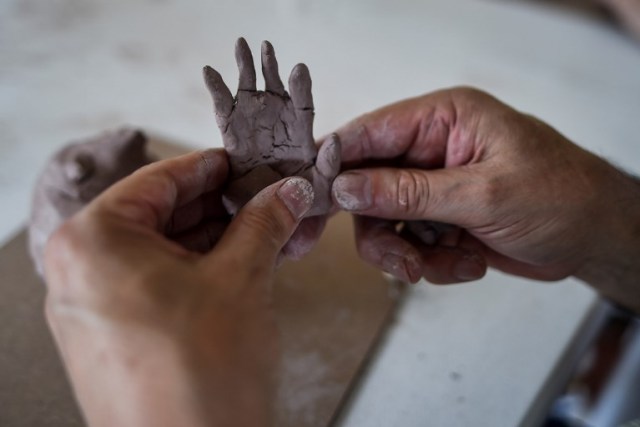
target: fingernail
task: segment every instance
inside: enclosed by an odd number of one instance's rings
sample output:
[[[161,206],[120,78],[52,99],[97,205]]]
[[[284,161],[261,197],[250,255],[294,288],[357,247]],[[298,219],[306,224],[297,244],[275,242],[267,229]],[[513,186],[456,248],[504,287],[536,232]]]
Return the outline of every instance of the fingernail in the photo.
[[[407,258],[397,254],[391,253],[386,253],[382,259],[382,269],[386,272],[403,281],[414,283],[421,277],[421,267],[415,262],[413,262]]]
[[[310,182],[303,178],[297,177],[292,177],[282,184],[277,190],[277,194],[282,201],[287,207],[296,220],[302,218],[309,210],[312,207],[314,199],[314,193],[313,188]]]
[[[408,273],[405,267],[405,259],[399,255],[395,254],[388,253],[383,256],[382,261],[382,267],[384,271],[392,275],[398,279],[406,281],[408,278]]]
[[[455,264],[453,271],[454,276],[459,280],[464,281],[469,281],[476,280],[480,278],[484,275],[485,271],[484,267],[481,261],[478,256],[472,255],[462,259],[462,260]]]
[[[357,173],[343,173],[334,180],[333,187],[333,195],[339,206],[343,209],[349,211],[355,211],[367,209],[372,205],[372,198],[371,185],[367,176]]]

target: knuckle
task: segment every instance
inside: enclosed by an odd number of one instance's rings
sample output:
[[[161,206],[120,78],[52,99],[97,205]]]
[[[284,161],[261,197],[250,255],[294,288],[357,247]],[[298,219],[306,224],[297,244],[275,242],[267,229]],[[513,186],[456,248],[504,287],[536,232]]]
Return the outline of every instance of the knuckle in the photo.
[[[46,244],[45,249],[45,258],[52,263],[57,264],[61,262],[68,257],[73,257],[79,250],[81,237],[78,231],[78,227],[74,221],[67,221],[62,225],[51,235]]]
[[[368,225],[362,224],[362,228],[356,234],[356,249],[359,257],[368,264],[381,267],[384,254],[388,249],[389,236],[381,229]]]
[[[426,177],[414,171],[408,170],[400,170],[398,173],[395,192],[396,204],[401,213],[408,215],[413,215],[422,213],[429,204],[430,192],[428,181]]]
[[[372,250],[375,246],[372,243],[370,233],[364,232],[356,234],[355,242],[356,246],[356,250],[360,258],[367,262],[372,263],[373,261]]]
[[[472,86],[461,86],[456,89],[460,94],[464,96],[471,97],[486,96],[485,92],[476,88]]]
[[[69,262],[82,263],[84,253],[83,248],[83,239],[81,229],[82,226],[77,224],[77,220],[70,220],[65,223],[56,230],[49,238],[44,249],[44,258],[45,270],[49,292],[49,297],[55,302],[70,301],[74,299],[72,288],[69,282],[70,269]]]
[[[386,248],[378,244],[380,243],[368,236],[367,237],[359,239],[356,246],[358,255],[363,261],[371,265],[378,267],[382,267],[382,259],[383,255],[381,252]]]
[[[490,94],[474,87],[462,86],[454,89],[451,93],[451,100],[457,108],[470,109],[470,111],[475,108],[494,108],[500,104],[498,100]]]
[[[478,101],[486,100],[492,98],[489,94],[481,90],[471,86],[462,86],[455,88],[455,95],[462,99]]]

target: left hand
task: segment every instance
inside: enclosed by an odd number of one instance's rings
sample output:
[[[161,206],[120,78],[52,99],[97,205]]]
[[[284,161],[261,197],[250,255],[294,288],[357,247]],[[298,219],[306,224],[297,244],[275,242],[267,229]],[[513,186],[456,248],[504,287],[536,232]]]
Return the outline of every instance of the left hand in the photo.
[[[86,419],[91,426],[226,425],[269,425],[273,380],[277,359],[277,335],[271,303],[270,284],[279,253],[313,202],[312,184],[301,178],[289,178],[264,189],[241,210],[230,225],[221,203],[221,188],[229,172],[224,151],[210,150],[152,164],[143,168],[111,187],[65,224],[51,238],[45,251],[45,274],[49,291],[45,311]]]

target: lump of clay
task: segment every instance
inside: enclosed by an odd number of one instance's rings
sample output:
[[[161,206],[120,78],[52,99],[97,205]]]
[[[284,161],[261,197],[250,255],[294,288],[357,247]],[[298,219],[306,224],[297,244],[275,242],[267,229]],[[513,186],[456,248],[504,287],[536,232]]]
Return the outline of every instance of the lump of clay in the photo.
[[[234,98],[219,73],[209,66],[204,67],[204,79],[213,99],[217,124],[221,132],[224,145],[229,155],[231,172],[229,185],[225,193],[225,204],[230,213],[234,214],[249,200],[263,188],[287,176],[302,176],[313,184],[315,195],[314,205],[306,216],[326,215],[331,207],[330,187],[340,168],[340,145],[337,135],[333,135],[318,149],[315,144],[312,131],[314,112],[309,71],[304,63],[294,66],[289,79],[289,93],[285,89],[278,73],[278,65],[272,45],[266,41],[262,43],[261,58],[265,87],[264,92],[256,89],[256,75],[252,54],[245,40],[241,38],[236,42],[235,55],[239,70],[239,82],[237,94]]]
[[[48,238],[65,220],[77,212],[109,186],[151,161],[145,150],[147,139],[141,131],[124,128],[104,133],[90,139],[68,145],[53,155],[45,167],[35,186],[29,225],[29,249],[39,275],[43,273],[43,251]]]

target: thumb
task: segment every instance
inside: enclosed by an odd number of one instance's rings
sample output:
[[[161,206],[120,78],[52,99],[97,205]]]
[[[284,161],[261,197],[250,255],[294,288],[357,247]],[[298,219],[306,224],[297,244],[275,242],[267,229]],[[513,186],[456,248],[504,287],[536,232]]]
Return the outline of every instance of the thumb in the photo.
[[[275,264],[278,255],[297,227],[300,221],[313,205],[314,195],[313,187],[306,179],[298,177],[292,177],[280,181],[262,190],[241,209],[222,236],[211,256],[217,256],[222,252],[233,252],[241,255],[243,259],[250,260],[252,264],[271,266]]]
[[[478,208],[474,202],[472,181],[468,172],[458,168],[432,170],[379,168],[345,172],[335,179],[332,188],[332,195],[337,205],[344,210],[372,217],[401,220],[431,220],[465,226]]]

